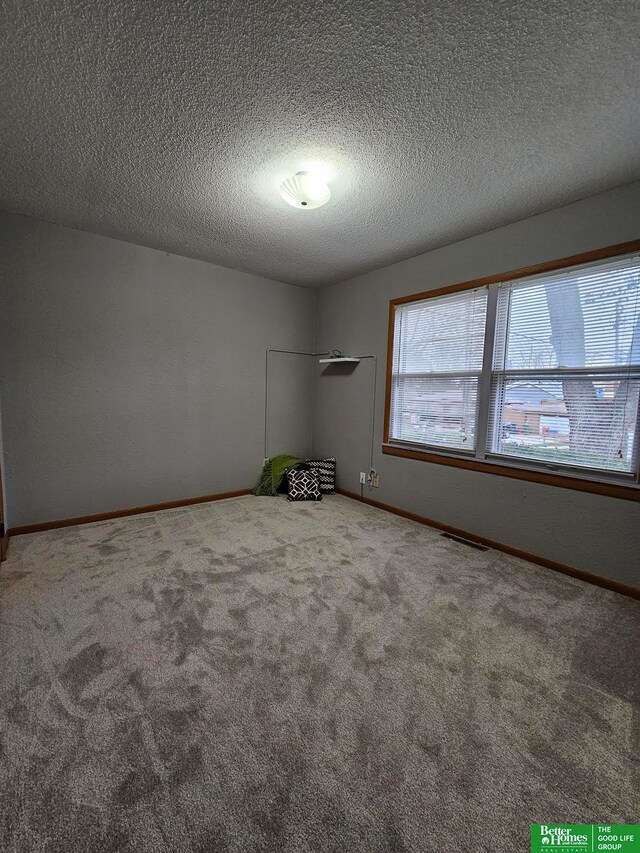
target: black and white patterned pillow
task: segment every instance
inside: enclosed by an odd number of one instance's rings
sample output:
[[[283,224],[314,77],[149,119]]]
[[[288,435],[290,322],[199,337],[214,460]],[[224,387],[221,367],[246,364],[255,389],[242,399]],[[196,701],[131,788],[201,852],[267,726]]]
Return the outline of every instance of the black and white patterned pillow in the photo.
[[[322,495],[320,489],[318,476],[316,472],[311,470],[297,469],[288,469],[287,476],[289,486],[287,500],[290,501],[318,501],[322,500]]]
[[[304,468],[317,472],[319,479],[320,490],[324,494],[332,494],[335,490],[336,460],[334,456],[330,458],[313,460],[307,460],[304,464]]]

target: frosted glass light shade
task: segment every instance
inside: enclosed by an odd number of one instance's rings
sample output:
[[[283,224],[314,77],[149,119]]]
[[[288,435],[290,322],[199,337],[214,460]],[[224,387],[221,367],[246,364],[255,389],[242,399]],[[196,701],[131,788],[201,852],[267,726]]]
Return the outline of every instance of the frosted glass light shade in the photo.
[[[291,206],[302,209],[314,209],[323,205],[331,198],[331,191],[327,184],[315,175],[308,172],[302,171],[284,181],[280,186],[279,190],[282,197]]]

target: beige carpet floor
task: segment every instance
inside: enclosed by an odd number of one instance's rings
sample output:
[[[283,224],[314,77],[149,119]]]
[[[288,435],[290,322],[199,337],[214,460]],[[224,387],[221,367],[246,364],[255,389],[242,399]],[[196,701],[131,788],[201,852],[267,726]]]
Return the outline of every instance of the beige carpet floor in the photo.
[[[336,495],[316,504],[292,504],[281,498],[244,498],[15,538],[0,573],[0,850],[138,853],[284,851],[290,853],[405,851],[516,853],[529,850],[529,825],[534,822],[635,822],[639,820],[640,603],[492,551],[480,552],[440,537],[435,531]]]

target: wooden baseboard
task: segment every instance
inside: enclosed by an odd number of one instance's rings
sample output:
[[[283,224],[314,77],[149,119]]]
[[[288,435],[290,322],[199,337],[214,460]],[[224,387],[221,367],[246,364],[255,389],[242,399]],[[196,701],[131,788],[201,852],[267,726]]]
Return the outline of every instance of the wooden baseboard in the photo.
[[[635,599],[640,600],[640,588],[636,587],[561,563],[464,530],[375,500],[337,487],[337,492],[347,497],[377,508],[454,535],[462,537],[527,561]]]
[[[29,525],[19,526],[9,529],[7,536],[11,537],[54,529],[91,523],[176,508],[248,495],[253,489],[242,489],[223,493],[213,494],[148,505],[77,517],[50,521]]]
[[[0,562],[5,561],[9,543],[9,535],[7,532],[0,540]]]

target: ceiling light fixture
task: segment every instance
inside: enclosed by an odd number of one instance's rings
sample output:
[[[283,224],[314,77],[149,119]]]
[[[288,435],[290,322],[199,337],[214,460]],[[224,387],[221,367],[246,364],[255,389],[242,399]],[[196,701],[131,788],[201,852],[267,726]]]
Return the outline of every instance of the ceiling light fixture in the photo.
[[[296,208],[303,209],[313,209],[324,205],[331,197],[330,187],[318,176],[308,171],[301,171],[282,182],[279,188],[280,195],[287,203]]]

